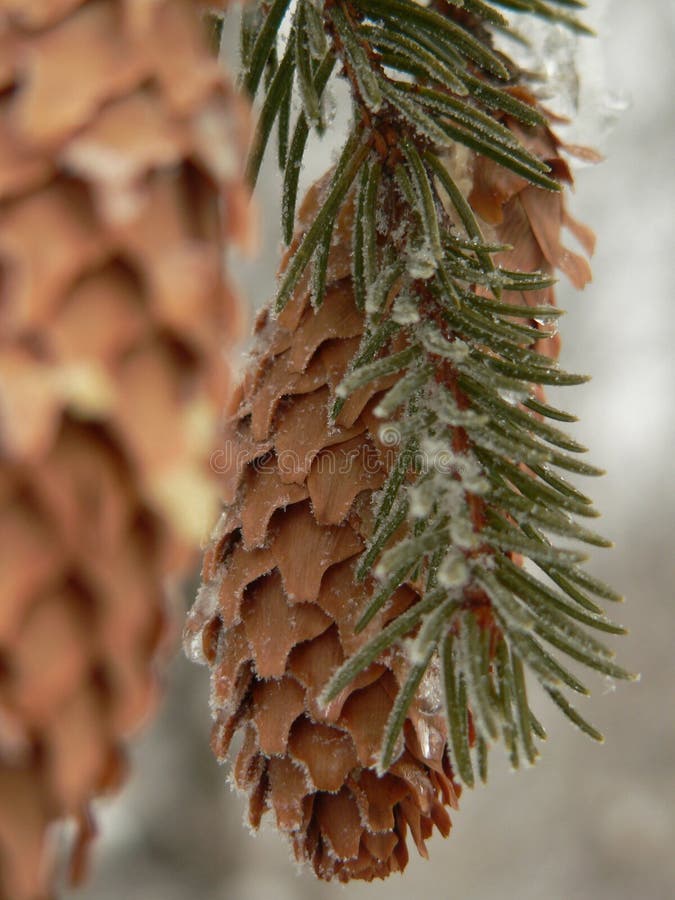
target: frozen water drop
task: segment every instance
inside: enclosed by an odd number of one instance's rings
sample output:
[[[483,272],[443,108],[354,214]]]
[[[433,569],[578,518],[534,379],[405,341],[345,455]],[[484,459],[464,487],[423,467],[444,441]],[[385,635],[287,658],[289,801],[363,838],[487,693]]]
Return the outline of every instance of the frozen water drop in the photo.
[[[422,679],[418,691],[418,700],[420,708],[423,712],[430,714],[436,714],[442,709],[443,701],[443,695],[441,681],[441,674],[440,661],[436,653],[432,658]]]
[[[200,587],[194,604],[188,615],[183,635],[184,652],[189,659],[198,664],[206,664],[206,659],[203,650],[203,630],[205,626],[215,613],[218,603],[218,587],[214,584],[205,584]]]

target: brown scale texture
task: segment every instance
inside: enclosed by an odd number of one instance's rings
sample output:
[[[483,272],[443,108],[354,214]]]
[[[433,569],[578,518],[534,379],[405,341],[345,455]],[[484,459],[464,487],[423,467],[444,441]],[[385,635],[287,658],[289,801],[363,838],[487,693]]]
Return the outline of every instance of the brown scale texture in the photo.
[[[184,632],[188,654],[210,666],[214,753],[223,762],[236,735],[233,783],[248,795],[248,819],[255,829],[268,810],[290,842],[296,857],[326,880],[376,879],[404,869],[408,859],[407,832],[422,855],[435,827],[445,836],[451,827],[447,807],[456,805],[458,793],[447,752],[446,726],[433,701],[433,686],[421,691],[409,709],[395,763],[380,777],[375,766],[388,714],[409,665],[400,647],[387,651],[324,709],[319,702],[321,691],[341,663],[420,597],[418,584],[404,584],[360,635],[353,628],[374,587],[372,579],[356,585],[353,572],[370,530],[373,493],[382,485],[390,459],[378,438],[378,424],[372,409],[396,376],[350,394],[335,424],[328,422],[335,391],[357,349],[365,320],[355,306],[350,274],[353,203],[348,200],[339,218],[329,260],[326,291],[319,309],[311,308],[307,275],[277,319],[264,310],[257,323],[254,353],[224,433],[220,459],[225,509],[204,558],[202,586]],[[561,222],[557,203],[526,201],[524,182],[503,179],[501,173],[468,160],[474,189],[490,197],[498,185],[502,191],[492,205],[494,227],[510,222],[516,208],[525,207],[528,223],[514,257],[533,269],[550,260],[539,236],[547,231],[558,254]],[[292,251],[317,208],[325,180],[312,188],[305,202]]]
[[[88,805],[95,796],[117,789],[124,777],[124,741],[152,712],[157,698],[157,669],[173,632],[167,598],[168,579],[184,575],[197,549],[204,519],[215,507],[216,488],[208,463],[218,418],[231,388],[223,353],[240,331],[240,311],[221,269],[224,244],[247,239],[246,196],[239,171],[248,127],[246,113],[205,48],[196,3],[179,0],[0,0],[0,898],[31,900],[51,896],[53,825],[68,818],[77,821],[72,877],[81,875],[86,845],[94,830]]]

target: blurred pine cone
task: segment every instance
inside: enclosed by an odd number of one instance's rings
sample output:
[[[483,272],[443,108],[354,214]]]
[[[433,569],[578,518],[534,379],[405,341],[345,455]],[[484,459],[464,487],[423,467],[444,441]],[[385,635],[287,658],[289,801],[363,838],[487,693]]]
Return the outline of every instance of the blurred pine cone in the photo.
[[[321,879],[371,880],[405,868],[407,829],[421,854],[435,826],[446,836],[451,826],[446,806],[455,806],[459,794],[448,755],[438,672],[426,676],[408,711],[396,762],[381,776],[375,768],[386,722],[409,665],[402,648],[386,651],[325,709],[318,698],[335,668],[421,597],[422,586],[414,582],[403,585],[360,635],[353,629],[375,586],[373,578],[357,585],[353,570],[371,532],[373,494],[382,486],[393,458],[373,409],[385,390],[397,381],[397,374],[374,382],[348,396],[334,425],[329,419],[336,389],[357,351],[366,321],[356,306],[351,281],[353,202],[348,199],[337,222],[329,258],[326,292],[318,309],[311,308],[308,274],[276,320],[265,310],[258,320],[254,353],[220,451],[225,509],[204,559],[202,586],[185,630],[186,649],[194,659],[210,665],[214,753],[223,762],[235,735],[241,738],[234,766],[234,784],[248,795],[248,822],[257,828],[265,811],[271,810],[299,861],[309,863]],[[482,197],[498,240],[516,245],[501,261],[531,271],[560,265],[560,229],[568,220],[558,197],[532,187],[465,153],[448,164],[462,170],[452,174],[474,198]],[[318,209],[326,179],[309,191],[291,254]],[[557,142],[544,128],[531,130],[526,140],[543,142],[557,160]],[[557,353],[557,341],[543,331],[540,352]],[[510,225],[523,210],[522,230],[515,234]]]
[[[92,827],[89,805],[94,796],[118,788],[124,772],[123,741],[151,712],[157,696],[155,665],[168,635],[167,578],[185,575],[216,499],[208,464],[217,420],[231,388],[224,352],[240,330],[240,312],[222,271],[224,243],[247,238],[246,196],[240,174],[248,124],[246,112],[204,47],[196,2],[179,0],[4,0],[0,5],[0,417],[0,897],[33,900],[49,895],[51,824],[70,816],[79,823],[72,867],[78,875]]]

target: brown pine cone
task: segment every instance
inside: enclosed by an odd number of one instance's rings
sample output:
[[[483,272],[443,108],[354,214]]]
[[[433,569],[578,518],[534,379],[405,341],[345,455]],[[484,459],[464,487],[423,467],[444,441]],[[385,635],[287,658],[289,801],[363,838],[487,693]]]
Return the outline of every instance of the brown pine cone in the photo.
[[[387,650],[326,708],[320,706],[320,693],[338,666],[422,596],[420,583],[405,583],[360,635],[353,629],[375,587],[374,580],[356,584],[355,565],[370,535],[374,494],[382,485],[392,460],[373,410],[385,390],[398,380],[396,375],[375,382],[349,395],[335,424],[328,421],[338,385],[356,354],[365,323],[353,296],[350,262],[353,203],[347,202],[338,221],[329,260],[326,291],[318,310],[310,307],[307,275],[276,320],[265,310],[258,321],[254,356],[243,381],[238,406],[227,427],[218,462],[222,474],[225,509],[204,559],[202,587],[186,627],[185,640],[189,654],[210,666],[214,753],[223,762],[236,733],[242,737],[234,764],[234,784],[248,795],[248,819],[255,828],[269,809],[301,862],[309,863],[321,879],[375,879],[406,867],[406,835],[408,827],[421,854],[435,826],[446,836],[450,828],[447,806],[455,806],[459,794],[448,755],[446,724],[440,712],[438,673],[430,672],[409,709],[396,759],[385,775],[378,775],[376,766],[386,721],[410,666],[402,647]],[[562,221],[556,201],[530,205],[526,230],[506,264],[516,261],[530,272],[550,260],[539,239],[547,230],[557,249]],[[470,156],[452,176],[490,195],[497,174]],[[511,181],[493,205],[507,223],[522,200],[523,185]],[[300,216],[300,233],[308,227],[326,181],[312,188]],[[538,248],[526,259],[519,255],[521,239]]]
[[[455,805],[458,791],[447,760],[443,720],[419,700],[409,710],[402,753],[387,775],[377,777],[375,765],[382,732],[406,664],[402,654],[389,654],[365,672],[326,710],[319,705],[320,693],[333,669],[385,624],[419,598],[413,587],[401,586],[393,602],[357,637],[353,628],[372,583],[355,587],[354,568],[369,528],[371,496],[384,483],[386,459],[372,412],[373,396],[387,385],[375,384],[350,396],[334,426],[328,423],[329,403],[357,348],[365,324],[355,305],[348,273],[352,208],[348,203],[336,227],[341,237],[330,257],[327,294],[318,313],[309,306],[307,290],[301,287],[276,321],[263,314],[258,322],[255,356],[242,388],[240,407],[228,425],[218,462],[227,506],[203,563],[204,584],[188,621],[185,638],[189,653],[212,666],[213,749],[223,761],[235,732],[243,731],[243,742],[234,766],[235,783],[249,794],[249,822],[256,828],[265,810],[273,809],[278,827],[290,838],[297,860],[309,862],[321,879],[374,879],[404,868],[407,862],[406,832],[409,827],[420,852],[426,855],[425,844],[435,825],[446,835],[451,827],[446,805]],[[300,219],[307,223],[321,190],[319,185],[309,195]]]
[[[70,816],[80,824],[72,866],[81,869],[83,848],[93,831],[88,803],[98,794],[117,788],[124,774],[124,741],[152,711],[157,695],[156,664],[168,637],[167,576],[182,576],[193,559],[205,520],[215,508],[215,489],[208,465],[217,420],[231,388],[223,353],[240,330],[240,312],[222,271],[224,243],[247,238],[246,196],[240,176],[248,116],[204,45],[195,3],[181,0],[139,3],[134,0],[3,0],[0,7],[0,274],[3,294],[0,334],[0,897],[33,900],[49,895],[52,824]]]

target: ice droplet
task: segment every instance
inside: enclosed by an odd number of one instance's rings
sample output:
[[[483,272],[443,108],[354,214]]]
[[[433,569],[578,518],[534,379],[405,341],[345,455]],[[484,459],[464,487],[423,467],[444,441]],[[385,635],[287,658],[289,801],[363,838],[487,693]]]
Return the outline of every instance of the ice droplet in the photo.
[[[199,664],[206,664],[207,660],[204,656],[202,636],[204,627],[213,616],[217,608],[218,602],[218,589],[216,584],[205,584],[200,587],[195,602],[188,615],[183,634],[183,645],[186,656],[193,662]]]
[[[423,754],[426,758],[430,758],[431,754],[431,743],[430,726],[424,719],[420,718],[417,723],[416,729],[418,738]]]
[[[439,732],[429,721],[420,716],[416,723],[415,728],[422,752],[426,759],[437,759],[442,753],[445,741],[443,737]]]
[[[321,117],[326,129],[332,125],[336,117],[338,105],[334,92],[329,89],[323,92],[321,99]]]
[[[438,713],[442,707],[443,700],[441,682],[441,672],[440,661],[436,653],[432,658],[422,679],[418,691],[418,700],[420,708],[423,712],[430,714]]]
[[[571,120],[570,124],[561,126],[557,129],[567,142],[585,145],[598,145],[604,142],[613,129],[621,114],[630,104],[630,97],[622,88],[610,87],[605,49],[602,41],[588,41],[564,26],[530,16],[518,16],[514,21],[516,33],[525,39],[525,43],[512,41],[505,32],[494,33],[498,49],[504,50],[525,69],[542,74],[547,79],[544,88],[538,91],[539,95],[554,112]],[[598,31],[605,31],[611,0],[595,0],[579,17]],[[575,162],[578,167],[585,164],[582,159]]]
[[[190,620],[185,627],[183,642],[184,651],[189,660],[197,664],[206,664],[206,661],[203,650],[202,632],[201,627],[197,628],[193,628]]]

